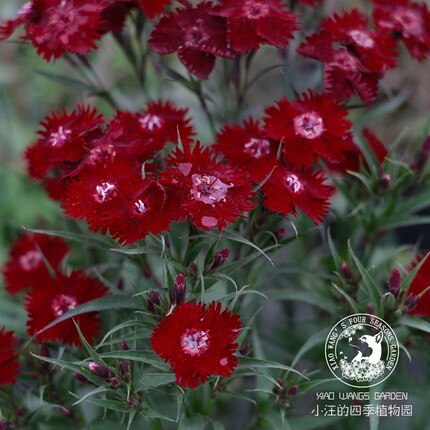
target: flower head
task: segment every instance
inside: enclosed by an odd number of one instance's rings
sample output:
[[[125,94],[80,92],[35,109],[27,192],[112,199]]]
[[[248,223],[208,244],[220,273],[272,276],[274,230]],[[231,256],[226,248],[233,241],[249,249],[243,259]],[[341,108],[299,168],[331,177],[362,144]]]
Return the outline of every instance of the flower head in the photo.
[[[25,31],[22,40],[29,40],[37,50],[38,54],[43,56],[48,61],[52,58],[56,59],[68,52],[84,55],[96,48],[95,42],[102,37],[103,21],[101,15],[106,6],[106,2],[97,0],[35,0],[26,3],[15,20],[6,21],[4,25],[0,27],[0,41],[8,38],[18,26],[24,25]]]
[[[273,45],[279,48],[285,48],[293,37],[293,31],[298,30],[297,16],[287,9],[280,0],[221,0],[220,4],[212,14],[227,18],[228,38],[232,45],[233,49],[241,53],[257,50],[261,44],[266,44]]]
[[[12,331],[6,331],[3,327],[0,330],[0,386],[14,384],[16,377],[19,374],[18,367],[19,369],[18,356],[16,352],[16,348],[18,340],[14,335]]]
[[[426,2],[415,2],[408,0],[373,0],[374,9],[373,16],[376,26],[383,31],[390,31],[403,42],[411,55],[420,61],[424,61],[430,55],[430,11]]]
[[[214,9],[211,2],[202,2],[193,7],[189,2],[184,2],[186,6],[161,18],[152,33],[149,43],[152,50],[162,55],[178,52],[179,58],[188,71],[201,79],[207,79],[215,66],[215,57],[235,58],[236,54],[229,46],[227,39],[226,19],[211,15]]]
[[[193,219],[193,223],[197,227],[209,230],[216,227],[220,230],[225,227],[227,222],[235,222],[244,212],[252,209],[254,205],[251,201],[253,197],[250,180],[245,172],[237,170],[233,166],[215,161],[214,155],[208,148],[203,149],[198,141],[192,151],[189,145],[184,145],[184,151],[178,149],[165,160],[171,165],[166,166],[159,179],[174,195],[179,207],[179,218],[189,217]]]
[[[10,294],[16,294],[25,289],[36,286],[41,280],[50,275],[46,264],[48,263],[52,268],[56,269],[69,252],[69,248],[63,239],[42,234],[24,233],[12,246],[9,252],[9,257],[2,270],[5,279],[6,289]]]
[[[420,268],[416,274],[406,293],[412,298],[415,298],[426,290],[430,285],[430,256]],[[409,312],[409,314],[427,316],[430,320],[430,291],[428,291],[417,300],[415,305]],[[412,271],[420,262],[423,259],[420,257],[413,262],[409,268],[409,271]]]
[[[397,60],[396,42],[390,34],[376,30],[369,30],[368,21],[365,15],[356,8],[342,14],[336,14],[332,17],[325,19],[322,24],[322,30],[308,37],[305,42],[297,49],[300,54],[323,62],[325,67],[324,72],[324,89],[327,93],[336,95],[340,100],[356,94],[369,106],[374,101],[377,95],[379,81],[384,75],[387,70],[396,66]]]
[[[290,102],[285,97],[278,101],[275,106],[271,106],[265,110],[265,131],[269,137],[283,142],[283,152],[286,163],[296,168],[309,168],[320,156],[323,160],[336,163],[343,159],[342,151],[349,146],[347,142],[351,141],[351,123],[345,118],[349,111],[343,110],[340,103],[327,96],[310,91],[294,102]]]
[[[228,161],[240,168],[247,170],[252,180],[258,184],[269,173],[262,168],[270,165],[260,162],[264,160],[276,157],[276,153],[279,143],[274,140],[267,137],[265,132],[256,121],[251,118],[240,125],[236,124],[226,125],[217,135],[217,142],[216,149],[224,155]]]
[[[154,330],[150,340],[155,352],[163,359],[169,363],[175,373],[177,382],[180,386],[194,388],[201,382],[204,383],[210,375],[230,376],[237,365],[237,358],[234,354],[238,346],[234,341],[238,337],[241,325],[239,316],[232,313],[228,310],[221,311],[221,304],[213,302],[207,306],[199,303],[187,302],[176,306],[171,314],[164,318]]]
[[[286,217],[290,214],[297,215],[297,208],[301,210],[316,224],[320,224],[328,212],[329,204],[329,200],[335,190],[331,185],[324,184],[325,178],[321,171],[306,170],[302,171],[296,171],[286,168],[280,164],[273,172],[262,188],[265,199],[264,206],[276,212],[283,213]]]
[[[49,115],[40,124],[42,129],[38,131],[39,139],[31,146],[26,150],[24,155],[28,166],[28,171],[31,177],[38,180],[44,179],[51,171],[58,170],[63,173],[68,173],[82,159],[86,152],[86,147],[98,132],[104,121],[102,116],[97,113],[96,109],[79,105],[78,107],[69,114],[63,111]]]
[[[27,323],[27,331],[30,336],[35,335],[37,342],[58,341],[64,344],[81,345],[80,338],[72,319],[66,320],[46,330],[42,331],[47,325],[65,313],[82,304],[106,295],[107,290],[98,279],[89,277],[82,271],[74,270],[69,276],[59,271],[55,272],[55,278],[47,277],[26,296],[26,308],[28,312],[29,319]],[[100,329],[99,325],[100,319],[97,313],[91,312],[73,317],[79,326],[82,333],[87,340],[92,344],[92,338],[98,336]]]

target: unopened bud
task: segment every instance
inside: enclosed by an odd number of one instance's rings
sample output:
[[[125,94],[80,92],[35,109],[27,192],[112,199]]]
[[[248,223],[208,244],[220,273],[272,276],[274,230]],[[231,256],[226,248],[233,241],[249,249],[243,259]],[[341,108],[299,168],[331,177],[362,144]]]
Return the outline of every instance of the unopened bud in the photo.
[[[213,271],[217,269],[223,265],[227,260],[230,255],[230,250],[227,248],[220,251],[214,255],[214,256],[208,264],[208,267],[209,271]]]
[[[160,295],[154,290],[150,290],[149,293],[149,297],[147,300],[147,309],[152,313],[156,314],[157,312],[157,308],[160,306],[161,302]]]
[[[296,395],[298,391],[298,386],[296,385],[291,386],[288,390],[288,394],[292,395]]]
[[[122,339],[121,344],[121,350],[126,351],[124,350],[129,350],[129,348],[127,344],[124,339]]]
[[[245,343],[240,347],[239,352],[242,356],[247,356],[249,353],[251,349],[251,344],[249,343]]]
[[[74,412],[69,409],[63,406],[60,409],[62,415],[68,418],[73,419],[74,417]]]
[[[118,279],[116,286],[118,290],[123,291],[124,289],[125,283],[123,278],[122,277]]]
[[[421,171],[425,165],[430,156],[430,136],[428,136],[424,142],[423,144],[417,160],[414,164],[413,168],[418,171]]]
[[[171,295],[170,300],[171,298],[171,303],[174,304],[178,305],[182,303],[184,301],[186,293],[186,280],[185,276],[181,273],[179,273],[176,277],[174,282],[174,286]]]
[[[93,362],[89,362],[89,369],[96,375],[100,378],[103,379],[108,380],[111,376],[111,372],[109,368],[107,366]]]
[[[85,376],[78,372],[77,371],[74,375],[75,379],[83,383],[90,383],[92,382],[85,377]]]
[[[388,290],[396,297],[397,297],[400,290],[401,278],[399,270],[395,269],[393,269],[388,280]]]
[[[109,382],[110,382],[110,386],[115,389],[120,388],[122,384],[120,380],[116,377],[112,377]]]
[[[12,424],[10,421],[0,420],[0,430],[11,430],[13,429]]]
[[[351,280],[353,277],[352,271],[349,265],[346,261],[343,261],[341,265],[341,270],[343,277],[347,280]]]
[[[147,277],[147,279],[151,278],[152,274],[152,271],[150,267],[148,266],[147,266],[143,268],[143,273],[146,279]]]
[[[384,190],[386,190],[388,188],[389,184],[391,181],[391,176],[388,174],[384,174],[380,180],[380,188]]]
[[[275,235],[277,240],[282,240],[286,235],[286,229],[282,227],[277,230],[276,229]]]
[[[410,296],[405,300],[404,304],[405,310],[408,312],[415,308],[419,300],[419,296]]]
[[[128,362],[124,360],[120,360],[119,365],[119,369],[121,376],[124,381],[128,382],[128,381],[130,377],[130,365]]]
[[[51,356],[48,347],[45,345],[41,345],[40,350],[40,356],[50,358]],[[52,370],[52,368],[51,364],[45,361],[42,361],[41,366],[42,371],[48,373]]]
[[[365,312],[368,314],[372,314],[374,313],[374,309],[373,306],[371,306],[370,304],[366,306]]]

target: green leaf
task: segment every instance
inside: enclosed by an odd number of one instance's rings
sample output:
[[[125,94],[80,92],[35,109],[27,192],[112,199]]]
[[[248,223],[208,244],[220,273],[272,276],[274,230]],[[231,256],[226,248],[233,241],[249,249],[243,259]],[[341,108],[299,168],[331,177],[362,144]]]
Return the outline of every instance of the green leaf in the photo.
[[[377,232],[384,231],[401,227],[430,224],[430,216],[413,216],[407,213],[396,213],[388,217],[384,217],[377,222],[375,227]]]
[[[342,264],[342,259],[337,251],[337,250],[332,239],[330,229],[327,229],[327,239],[330,251],[336,267],[340,269]]]
[[[359,313],[360,311],[358,303],[346,292],[343,290],[333,282],[330,284],[335,288],[337,292],[343,296],[351,307],[354,313]]]
[[[175,374],[171,373],[143,373],[136,378],[135,385],[135,391],[141,391],[145,390],[149,388],[153,388],[169,384],[176,382]]]
[[[103,249],[107,249],[112,246],[112,242],[101,238],[95,235],[89,234],[91,233],[85,234],[76,233],[65,231],[50,230],[36,229],[31,229],[25,228],[25,230],[35,233],[43,234],[62,238],[68,240],[76,241],[82,243],[91,247],[95,247]]]
[[[380,298],[381,294],[375,282],[368,272],[364,267],[361,262],[355,254],[351,246],[350,241],[348,241],[348,247],[350,254],[356,265],[362,277],[362,281],[373,304],[376,310],[380,302]]]
[[[91,346],[83,335],[78,324],[77,324],[75,320],[73,320],[79,335],[81,341],[94,362],[99,363],[101,363],[100,356]]]
[[[237,369],[242,369],[265,368],[278,369],[296,373],[305,379],[309,379],[302,374],[298,371],[289,366],[283,365],[283,364],[267,360],[249,357],[240,357],[240,360]]]
[[[147,404],[146,404],[142,406],[140,410],[141,414],[148,418],[159,419],[161,419],[172,422],[175,422],[175,420],[159,413],[159,412],[154,409]]]
[[[128,412],[131,410],[130,409],[126,403],[118,400],[106,399],[100,399],[93,397],[89,397],[91,398],[86,399],[87,402],[100,407],[111,410],[121,412]],[[71,393],[69,393],[77,397],[79,397]]]
[[[325,329],[317,333],[312,336],[305,342],[297,353],[291,365],[291,366],[295,366],[302,356],[319,344],[324,343],[327,337],[329,330]]]
[[[200,414],[194,413],[190,416],[188,416],[184,415],[181,419],[179,423],[178,430],[204,430],[205,426],[204,420],[202,416]]]
[[[100,298],[84,303],[69,311],[63,314],[42,329],[39,333],[40,333],[70,318],[89,312],[97,312],[106,310],[123,309],[141,309],[142,307],[140,303],[135,298],[123,295],[115,295]]]
[[[161,255],[162,253],[162,249],[158,247],[154,246],[140,246],[142,247],[130,248],[110,248],[110,251],[117,253],[119,253],[129,255],[135,255],[152,254]]]
[[[128,350],[122,351],[117,351],[100,354],[100,358],[110,358],[121,359],[140,362],[148,364],[152,366],[166,371],[171,370],[167,363],[158,358],[155,354],[150,351],[142,350]]]
[[[141,320],[129,320],[131,321],[126,321],[114,327],[106,333],[102,340],[100,342],[94,349],[96,350],[102,346],[111,335],[120,330],[131,327],[140,327],[147,328],[148,324]],[[148,329],[148,337],[152,331],[152,330]]]
[[[73,406],[75,406],[84,401],[97,394],[110,391],[109,388],[108,388],[104,386],[100,386],[89,392],[82,397],[74,403],[73,402]]]
[[[429,333],[430,333],[430,322],[427,321],[423,319],[410,317],[408,316],[401,316],[396,322],[397,322],[397,324],[416,329]]]

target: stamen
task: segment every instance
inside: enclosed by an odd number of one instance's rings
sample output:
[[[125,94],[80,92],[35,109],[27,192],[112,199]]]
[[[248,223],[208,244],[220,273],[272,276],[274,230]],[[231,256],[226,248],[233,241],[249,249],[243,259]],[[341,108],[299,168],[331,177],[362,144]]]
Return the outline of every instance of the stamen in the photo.
[[[180,341],[182,349],[187,354],[193,356],[198,355],[205,351],[209,346],[209,338],[208,331],[204,331],[198,330],[195,331],[191,330],[187,330],[182,336]]]
[[[58,317],[71,310],[75,308],[78,304],[78,303],[75,297],[70,296],[62,294],[59,294],[52,302],[51,308],[54,313],[55,316]]]

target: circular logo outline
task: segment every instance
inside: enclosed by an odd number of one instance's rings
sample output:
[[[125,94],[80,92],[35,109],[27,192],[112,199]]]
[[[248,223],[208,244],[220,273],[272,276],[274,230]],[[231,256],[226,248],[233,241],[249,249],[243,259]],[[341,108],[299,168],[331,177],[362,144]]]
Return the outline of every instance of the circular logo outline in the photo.
[[[386,380],[392,374],[398,363],[400,352],[400,347],[398,339],[392,327],[384,320],[376,315],[364,313],[355,313],[347,316],[338,321],[331,329],[327,336],[325,343],[324,352],[326,363],[332,374],[341,382],[353,388],[369,388],[378,385]],[[390,371],[384,378],[373,384],[359,385],[355,385],[346,381],[345,379],[335,373],[331,365],[334,364],[339,368],[339,360],[335,360],[337,353],[337,344],[341,337],[336,331],[345,320],[352,319],[358,317],[369,317],[377,320],[385,325],[384,331],[388,328],[393,337],[393,342],[395,342],[396,348],[395,347],[396,355],[395,359]],[[350,327],[367,325],[377,329],[378,327],[374,326],[366,322],[358,322],[350,324],[348,327],[344,328],[341,334]],[[390,358],[393,353],[390,346],[388,348],[390,352]],[[335,352],[328,353],[328,349],[333,349]],[[331,335],[336,332],[335,336]],[[332,357],[329,357],[330,353]]]

